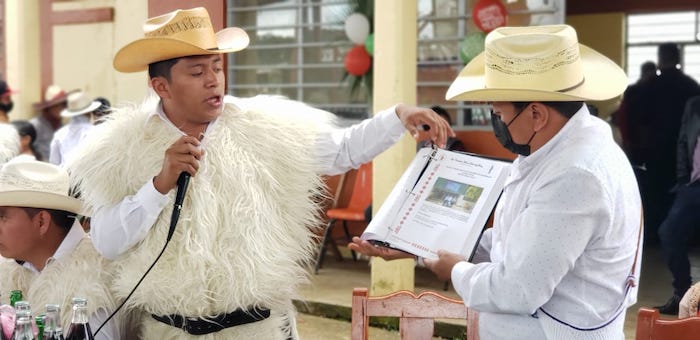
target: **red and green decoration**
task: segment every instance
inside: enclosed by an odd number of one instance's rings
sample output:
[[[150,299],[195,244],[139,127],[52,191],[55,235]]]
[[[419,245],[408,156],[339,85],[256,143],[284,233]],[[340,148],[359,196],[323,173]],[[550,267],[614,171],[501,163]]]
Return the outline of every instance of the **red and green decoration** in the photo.
[[[471,32],[466,34],[465,38],[459,43],[459,47],[460,59],[466,64],[479,54],[484,50],[484,46],[486,34],[499,27],[506,26],[507,13],[506,8],[501,0],[478,0],[472,9],[472,19],[475,25],[480,31]]]
[[[357,0],[353,7],[353,13],[348,16],[345,20],[344,25],[345,32],[348,38],[354,45],[347,53],[344,58],[345,73],[342,80],[350,79],[351,83],[351,94],[355,94],[363,83],[371,96],[372,88],[372,70],[374,46],[373,23],[373,0]]]

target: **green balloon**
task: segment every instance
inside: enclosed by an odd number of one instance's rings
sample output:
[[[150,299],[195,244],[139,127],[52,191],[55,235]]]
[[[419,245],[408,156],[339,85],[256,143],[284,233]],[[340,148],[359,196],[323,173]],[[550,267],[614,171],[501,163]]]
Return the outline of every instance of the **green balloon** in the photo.
[[[482,32],[473,32],[466,35],[462,42],[459,43],[460,55],[461,60],[466,64],[484,50],[485,38],[485,34]]]
[[[365,45],[364,43],[365,49],[370,56],[373,56],[374,42],[374,36],[372,32],[371,34],[369,34],[365,40]]]

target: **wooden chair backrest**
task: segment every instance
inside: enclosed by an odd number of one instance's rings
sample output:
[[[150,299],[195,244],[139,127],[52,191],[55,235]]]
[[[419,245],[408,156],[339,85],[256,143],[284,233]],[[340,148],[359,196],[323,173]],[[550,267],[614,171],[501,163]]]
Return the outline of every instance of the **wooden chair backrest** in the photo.
[[[351,340],[364,340],[368,338],[369,316],[400,317],[399,326],[401,339],[431,339],[433,335],[435,318],[448,319],[462,319],[466,321],[467,340],[478,340],[478,315],[476,311],[470,310],[459,300],[452,299],[435,292],[423,292],[419,296],[409,291],[401,291],[384,296],[374,297],[369,297],[367,288],[355,288],[353,291],[351,333]]]
[[[638,312],[635,340],[695,340],[700,339],[700,316],[696,316],[683,319],[660,319],[659,310],[652,309],[641,307]]]

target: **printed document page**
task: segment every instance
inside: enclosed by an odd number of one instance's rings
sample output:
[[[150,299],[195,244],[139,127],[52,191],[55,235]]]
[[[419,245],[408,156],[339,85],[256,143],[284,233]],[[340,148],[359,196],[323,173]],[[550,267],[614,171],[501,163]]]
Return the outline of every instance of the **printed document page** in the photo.
[[[387,236],[379,237],[382,233],[376,233],[370,237],[363,234],[363,238],[378,240],[391,247],[400,249],[425,258],[437,258],[437,250],[442,249],[470,257],[477,244],[486,222],[502,191],[510,164],[509,162],[491,159],[468,154],[437,149],[427,166],[413,188],[408,185],[410,192],[401,202],[392,201],[391,194],[386,203],[392,208],[381,207],[380,211],[390,216],[380,216],[383,224],[388,230]],[[400,187],[399,191],[406,192],[407,183],[397,183],[392,194]],[[417,172],[413,168],[411,173]]]

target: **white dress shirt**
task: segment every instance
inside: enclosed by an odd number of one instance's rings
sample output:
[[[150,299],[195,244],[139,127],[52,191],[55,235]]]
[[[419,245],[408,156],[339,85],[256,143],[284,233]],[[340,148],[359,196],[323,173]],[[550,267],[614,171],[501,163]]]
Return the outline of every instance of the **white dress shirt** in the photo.
[[[50,146],[50,154],[43,156],[48,156],[49,162],[56,165],[62,166],[73,151],[76,149],[92,127],[90,120],[88,115],[79,115],[71,118],[69,122],[54,133]]]
[[[66,236],[57,249],[53,256],[47,259],[46,266],[52,262],[70,254],[78,245],[86,235],[80,223],[76,220]],[[120,334],[120,329],[116,324],[115,319],[111,319],[109,323],[105,325],[95,337],[95,340],[116,340],[121,339]],[[107,319],[111,312],[104,308],[99,308],[88,318],[93,332]],[[40,272],[36,267],[29,262],[25,262],[21,265],[38,275]],[[72,313],[70,310],[63,313]],[[63,329],[64,333],[69,330]],[[39,312],[34,313],[39,315]]]
[[[326,175],[340,174],[367,162],[396,142],[403,134],[405,130],[395,111],[394,106],[360,123],[344,129],[334,129],[321,133],[314,148],[320,166],[319,173]],[[147,181],[135,195],[125,197],[120,203],[114,206],[97,207],[93,213],[91,233],[94,246],[105,257],[114,259],[145,238],[163,208],[168,202],[168,196],[162,194],[155,189],[152,181]],[[157,110],[153,113],[171,125],[174,130],[182,134],[167,118],[159,104]],[[235,98],[226,96],[225,103],[234,102]],[[201,146],[206,150],[206,145]],[[206,157],[201,161],[206,162]],[[217,123],[214,121],[209,125]]]
[[[527,157],[520,156],[514,162],[502,196],[498,204],[493,227],[480,250],[490,250],[490,262],[475,264],[460,261],[452,270],[452,282],[467,306],[480,311],[480,334],[483,339],[623,339],[624,309],[636,302],[637,288],[632,288],[626,296],[626,279],[631,270],[639,233],[641,204],[634,175],[624,154],[614,142],[609,128],[606,123],[590,115],[585,106],[572,117],[558,134],[545,145]],[[594,331],[578,331],[557,321],[544,313],[542,309],[556,318],[579,328],[594,328],[612,320],[621,308],[621,312],[610,325]],[[640,254],[637,264],[637,277],[640,269]]]

